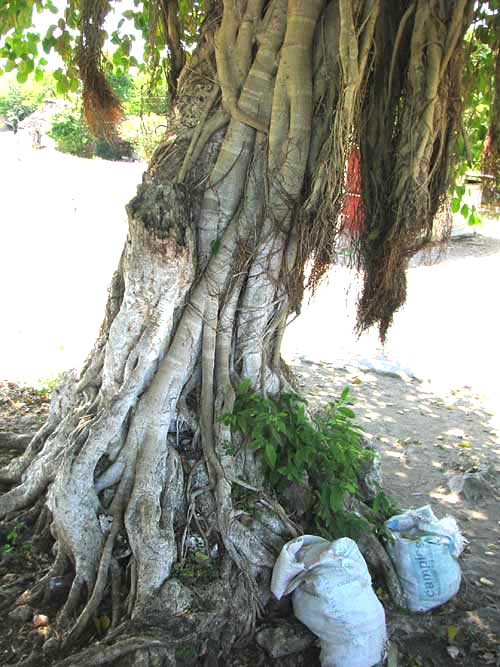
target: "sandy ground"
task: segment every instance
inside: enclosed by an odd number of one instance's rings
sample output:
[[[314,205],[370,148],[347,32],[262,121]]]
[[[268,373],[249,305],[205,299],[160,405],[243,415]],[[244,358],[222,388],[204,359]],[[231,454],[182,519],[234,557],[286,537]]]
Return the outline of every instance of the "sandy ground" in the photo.
[[[0,176],[2,223],[0,227],[0,283],[1,295],[0,378],[20,380],[30,383],[54,376],[66,368],[79,367],[92,346],[101,321],[108,286],[119,257],[126,232],[125,204],[131,199],[145,167],[138,163],[115,163],[99,160],[86,160],[59,153],[51,149],[32,150],[30,138],[19,131],[18,135],[0,133]]]

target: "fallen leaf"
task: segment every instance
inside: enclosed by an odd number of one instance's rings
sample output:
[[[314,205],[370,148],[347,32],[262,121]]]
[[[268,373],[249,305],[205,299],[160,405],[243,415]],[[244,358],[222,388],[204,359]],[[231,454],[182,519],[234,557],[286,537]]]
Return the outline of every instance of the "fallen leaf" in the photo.
[[[453,625],[449,625],[447,628],[447,633],[448,641],[449,643],[453,642],[458,634],[459,630],[458,626]]]
[[[380,587],[376,589],[376,593],[377,597],[381,600],[385,600],[388,599],[388,595],[386,591],[381,587]]]

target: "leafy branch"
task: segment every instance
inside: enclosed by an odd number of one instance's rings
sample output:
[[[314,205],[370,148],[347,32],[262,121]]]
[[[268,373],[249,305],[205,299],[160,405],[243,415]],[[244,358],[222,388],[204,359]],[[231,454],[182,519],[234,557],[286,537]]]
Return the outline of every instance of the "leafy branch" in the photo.
[[[374,456],[373,452],[362,445],[362,428],[355,423],[355,414],[350,406],[353,402],[348,386],[344,388],[339,398],[329,403],[318,413],[310,418],[306,411],[307,401],[295,393],[283,393],[276,399],[266,398],[254,392],[249,381],[245,380],[238,388],[233,413],[223,416],[223,422],[244,436],[248,447],[261,453],[265,473],[270,484],[280,492],[284,490],[291,482],[310,487],[313,495],[311,517],[318,531],[327,537],[332,538],[352,533],[366,524],[361,518],[345,509],[347,497],[360,496],[359,477],[365,462]]]

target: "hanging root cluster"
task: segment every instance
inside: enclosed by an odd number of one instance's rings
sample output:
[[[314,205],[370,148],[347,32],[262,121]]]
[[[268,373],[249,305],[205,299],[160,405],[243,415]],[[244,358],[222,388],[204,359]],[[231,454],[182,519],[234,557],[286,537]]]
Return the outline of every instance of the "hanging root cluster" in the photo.
[[[103,69],[103,50],[107,34],[104,29],[104,21],[111,8],[109,0],[82,0],[81,4],[80,29],[81,29],[77,52],[77,60],[80,77],[83,85],[83,108],[86,121],[92,133],[96,136],[110,137],[122,118],[122,113],[120,101],[107,79]]]
[[[339,247],[349,254],[364,278],[358,306],[358,332],[377,324],[383,340],[395,312],[404,303],[406,296],[406,272],[410,258],[433,240],[433,228],[436,214],[442,205],[449,185],[450,162],[453,158],[454,132],[460,113],[460,89],[463,37],[472,16],[471,2],[461,1],[416,0],[410,3],[388,3],[375,0],[330,3],[324,15],[325,22],[320,35],[324,41],[315,75],[316,128],[313,142],[318,141],[317,160],[312,162],[310,191],[302,210],[301,260],[312,258],[309,282],[313,290],[335,259]]]
[[[364,285],[359,303],[358,322],[359,332],[376,323],[384,340],[394,313],[406,300],[406,272],[410,257],[432,241],[434,220],[449,186],[450,162],[453,156],[454,132],[460,115],[460,89],[463,37],[471,18],[472,4],[465,0],[441,2],[429,0],[386,5],[377,26],[371,84],[365,94],[360,132],[362,195],[365,223],[359,241],[359,262],[364,274]]]

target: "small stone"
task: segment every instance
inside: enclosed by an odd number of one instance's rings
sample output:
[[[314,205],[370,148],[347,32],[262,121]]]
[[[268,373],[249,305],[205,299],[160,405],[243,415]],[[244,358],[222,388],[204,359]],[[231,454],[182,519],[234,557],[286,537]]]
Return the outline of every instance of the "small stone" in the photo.
[[[479,472],[477,473],[466,473],[453,476],[448,482],[448,486],[453,493],[461,494],[469,501],[477,501],[485,497],[493,495],[493,490],[490,483],[485,478],[484,473]]]
[[[278,625],[267,627],[260,630],[256,636],[256,642],[274,659],[297,653],[302,651],[312,644],[317,638],[301,624],[293,622],[285,622]]]
[[[449,654],[452,659],[456,659],[460,655],[460,651],[457,647],[453,646],[448,646],[447,649],[448,654]]]
[[[496,585],[492,581],[485,577],[481,577],[479,580],[482,585],[489,587],[493,587]]]
[[[27,604],[18,606],[12,611],[8,614],[9,618],[15,621],[26,622],[30,620],[32,616],[32,610]]]
[[[33,618],[33,628],[37,628],[50,625],[49,624],[49,619],[46,615],[42,614],[36,614]]]

